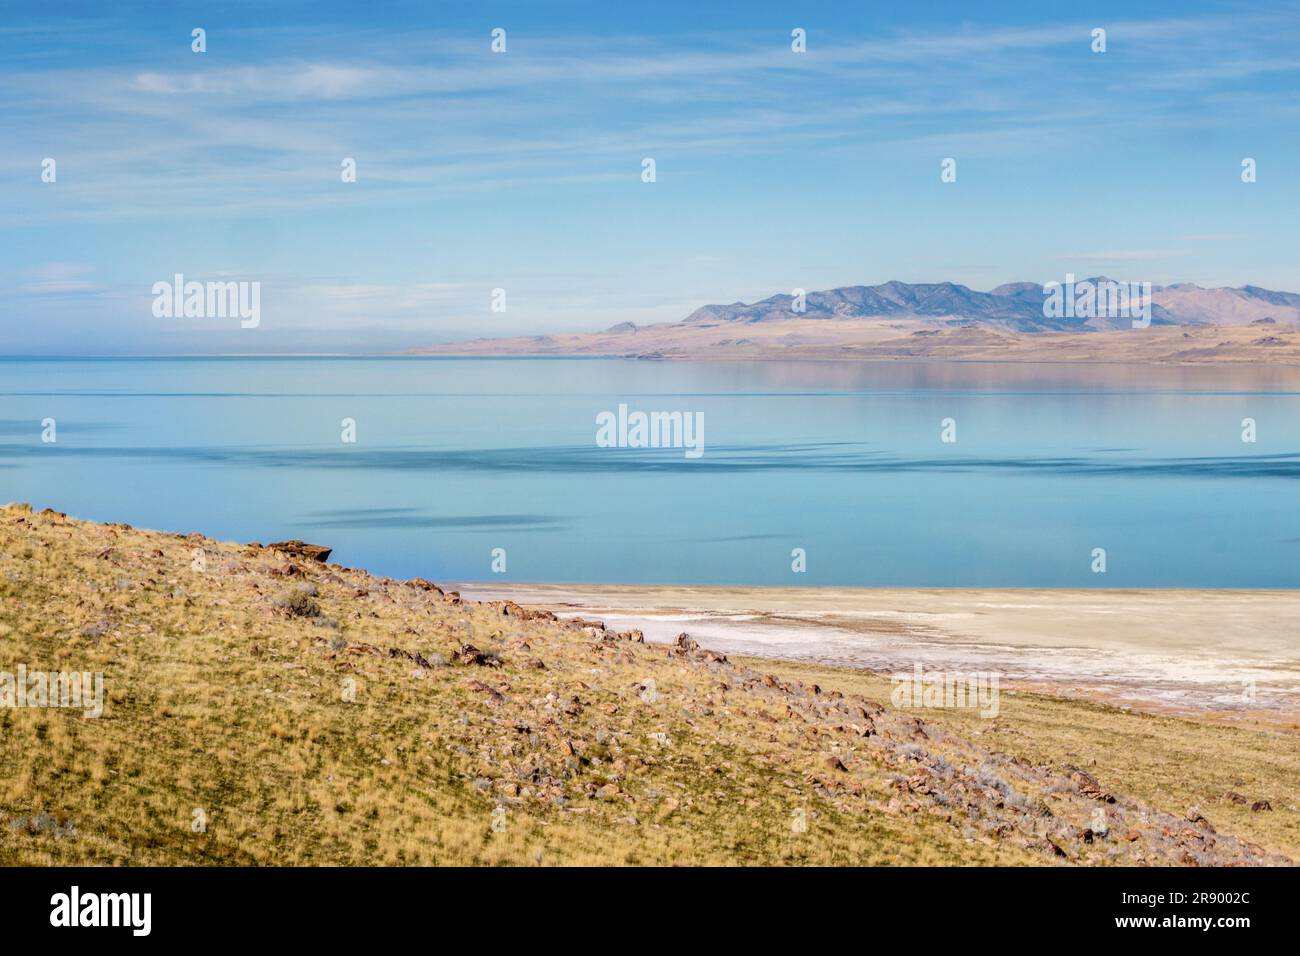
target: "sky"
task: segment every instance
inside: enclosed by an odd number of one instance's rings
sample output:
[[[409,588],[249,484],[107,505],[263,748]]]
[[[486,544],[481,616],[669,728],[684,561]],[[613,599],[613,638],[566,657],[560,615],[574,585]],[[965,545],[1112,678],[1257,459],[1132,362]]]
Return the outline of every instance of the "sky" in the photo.
[[[0,355],[386,351],[469,338],[576,331],[679,320],[701,305],[891,280],[961,282],[974,288],[1102,274],[1126,280],[1300,289],[1300,6],[1294,3],[1043,3],[479,3],[331,2],[31,4],[0,0]],[[261,322],[154,316],[152,287],[180,272],[187,280],[259,282]],[[1257,181],[1242,183],[1242,159],[1255,159]],[[206,30],[206,53],[191,50],[193,29]],[[956,182],[941,181],[945,158],[956,159]],[[806,53],[791,50],[794,29],[806,31]],[[1106,30],[1106,52],[1093,52],[1093,29]],[[343,159],[356,160],[356,182],[343,182]],[[495,28],[505,30],[505,52],[490,49]],[[44,159],[55,159],[55,182],[42,181]],[[655,160],[655,182],[643,182],[644,159]],[[493,311],[493,289],[504,289],[504,311]]]

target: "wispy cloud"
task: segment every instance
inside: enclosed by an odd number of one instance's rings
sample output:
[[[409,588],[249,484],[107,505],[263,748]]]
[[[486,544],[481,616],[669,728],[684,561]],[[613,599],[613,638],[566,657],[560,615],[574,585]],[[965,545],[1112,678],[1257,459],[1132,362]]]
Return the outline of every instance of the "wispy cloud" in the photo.
[[[13,132],[2,166],[9,186],[30,178],[30,143],[79,163],[62,181],[61,217],[152,216],[164,209],[214,215],[359,201],[329,188],[343,155],[359,158],[368,204],[492,187],[509,188],[548,182],[610,181],[651,149],[663,154],[781,153],[823,145],[870,148],[940,139],[980,142],[985,151],[1019,152],[1032,142],[1045,149],[1063,130],[1080,137],[1121,117],[1160,114],[1164,123],[1198,123],[1196,99],[1221,91],[1224,77],[1296,70],[1296,25],[1264,15],[1112,23],[1112,57],[1124,60],[1123,77],[1097,85],[1098,75],[1061,67],[1073,50],[1085,56],[1090,24],[916,33],[901,32],[865,41],[814,33],[806,56],[794,56],[781,36],[699,37],[690,45],[638,36],[520,37],[508,55],[492,57],[483,43],[455,42],[424,33],[394,39],[381,63],[344,35],[313,36],[318,58],[308,59],[290,37],[273,37],[255,56],[194,56],[188,68],[141,63],[13,71],[0,76],[0,121]],[[48,217],[52,212],[27,190],[18,196],[16,215]]]
[[[1188,254],[1186,250],[1170,249],[1136,249],[1134,250],[1108,250],[1077,253],[1061,257],[1066,261],[1105,262],[1137,262],[1180,257]]]
[[[105,291],[104,286],[87,278],[93,270],[93,266],[77,263],[51,262],[25,270],[26,281],[19,286],[24,293],[41,296],[54,295],[72,295],[97,293]]]

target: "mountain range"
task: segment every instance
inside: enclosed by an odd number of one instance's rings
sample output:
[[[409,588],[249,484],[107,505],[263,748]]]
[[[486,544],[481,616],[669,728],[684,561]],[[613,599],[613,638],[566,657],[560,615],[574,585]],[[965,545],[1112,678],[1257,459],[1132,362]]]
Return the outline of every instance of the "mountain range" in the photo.
[[[498,356],[535,355],[704,360],[929,360],[1064,363],[1300,365],[1300,294],[1274,291],[1251,285],[1234,288],[1205,288],[1189,283],[1143,287],[1128,314],[1101,309],[1103,316],[1076,315],[1077,310],[1044,308],[1051,290],[1035,282],[1011,282],[982,293],[955,282],[908,283],[893,281],[871,286],[849,286],[805,294],[800,304],[794,291],[753,302],[705,305],[679,321],[640,326],[624,321],[602,332],[522,336],[437,345],[413,350],[417,354]],[[1114,281],[1098,276],[1063,288],[1059,299],[1074,302],[1086,282],[1094,289]]]
[[[697,325],[721,322],[759,323],[794,319],[831,320],[878,318],[930,318],[943,325],[976,326],[1019,332],[1104,330],[1131,327],[1129,316],[1079,317],[1046,317],[1044,285],[1032,282],[1011,282],[984,293],[953,282],[911,283],[893,281],[871,286],[848,286],[806,294],[803,313],[794,311],[795,296],[783,293],[750,304],[706,305],[687,316],[684,324]],[[1203,288],[1187,282],[1150,288],[1151,324],[1237,326],[1255,323],[1300,326],[1300,294],[1273,291],[1250,285],[1237,288]],[[1092,277],[1077,284],[1090,283],[1095,287],[1116,281],[1103,277]]]

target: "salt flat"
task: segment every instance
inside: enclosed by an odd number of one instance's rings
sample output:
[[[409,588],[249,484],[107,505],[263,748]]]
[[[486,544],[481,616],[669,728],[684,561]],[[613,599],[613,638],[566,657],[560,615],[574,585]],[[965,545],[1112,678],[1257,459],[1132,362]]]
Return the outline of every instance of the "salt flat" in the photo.
[[[918,662],[928,669],[999,671],[1010,681],[1072,695],[1105,697],[1119,702],[1184,710],[1252,713],[1267,711],[1278,717],[1300,714],[1300,647],[1296,622],[1300,617],[1300,592],[1283,590],[1143,589],[903,589],[644,587],[489,584],[462,584],[462,591],[479,599],[509,599],[570,614],[593,615],[620,627],[639,627],[651,641],[668,641],[684,630],[706,645],[733,654],[749,654],[892,671],[908,671]]]

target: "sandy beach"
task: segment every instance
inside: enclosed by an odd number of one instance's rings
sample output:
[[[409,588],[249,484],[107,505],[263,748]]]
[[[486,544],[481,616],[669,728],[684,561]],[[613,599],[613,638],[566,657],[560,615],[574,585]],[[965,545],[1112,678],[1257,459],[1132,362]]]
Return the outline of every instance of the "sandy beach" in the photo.
[[[1300,593],[1278,590],[849,589],[639,587],[488,584],[461,584],[462,593],[480,600],[507,599],[566,615],[596,617],[618,628],[641,628],[649,641],[669,641],[685,630],[704,645],[724,652],[886,671],[909,671],[917,662],[928,670],[999,672],[1005,682],[1071,696],[1093,697],[1140,708],[1293,721],[1300,712],[1300,655],[1295,640]]]

